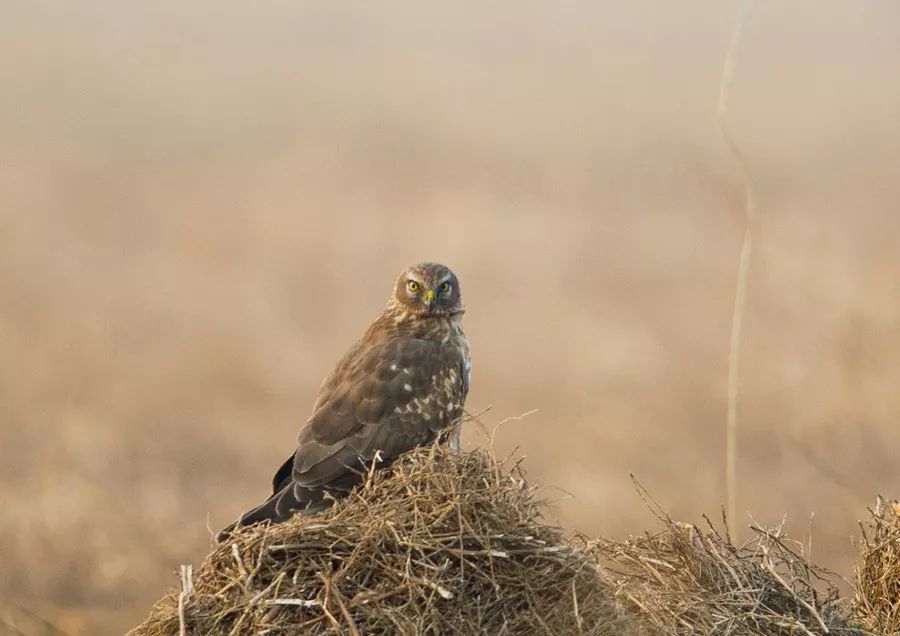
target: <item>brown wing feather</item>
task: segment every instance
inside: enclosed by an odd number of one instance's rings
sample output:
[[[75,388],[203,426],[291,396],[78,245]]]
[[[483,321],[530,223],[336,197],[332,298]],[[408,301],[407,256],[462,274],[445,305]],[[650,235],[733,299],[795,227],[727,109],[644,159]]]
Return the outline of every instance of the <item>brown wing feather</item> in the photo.
[[[386,462],[420,444],[427,443],[459,416],[465,396],[465,376],[460,371],[463,353],[457,348],[437,341],[409,338],[388,341],[374,345],[354,364],[345,369],[347,374],[340,383],[334,382],[330,395],[319,397],[319,406],[300,434],[299,447],[294,457],[292,476],[297,485],[307,488],[323,487],[347,472],[357,469],[374,458],[377,450]]]

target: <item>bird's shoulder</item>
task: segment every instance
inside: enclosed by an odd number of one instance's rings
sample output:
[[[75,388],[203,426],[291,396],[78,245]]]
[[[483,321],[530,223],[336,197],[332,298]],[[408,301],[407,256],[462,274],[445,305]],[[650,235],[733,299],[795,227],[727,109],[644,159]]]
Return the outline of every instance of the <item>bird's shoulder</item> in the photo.
[[[468,387],[468,347],[464,338],[434,339],[415,334],[395,334],[387,338],[364,338],[354,345],[323,384],[312,415],[301,433],[300,442],[314,441],[327,444],[334,443],[350,435],[361,427],[393,419],[403,419],[403,415],[418,414],[434,400],[434,407],[455,407],[463,401]]]
[[[347,462],[370,461],[379,450],[385,459],[431,440],[460,417],[468,388],[468,349],[464,336],[434,339],[422,333],[392,332],[387,338],[365,336],[338,364],[334,372],[324,385],[313,414],[301,430],[292,468],[293,481],[308,487],[317,487],[341,472]]]

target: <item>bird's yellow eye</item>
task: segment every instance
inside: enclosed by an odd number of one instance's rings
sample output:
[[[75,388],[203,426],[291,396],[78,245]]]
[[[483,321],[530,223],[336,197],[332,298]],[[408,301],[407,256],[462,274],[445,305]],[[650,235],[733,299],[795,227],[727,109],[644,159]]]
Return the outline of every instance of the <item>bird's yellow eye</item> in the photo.
[[[419,284],[415,281],[414,280],[411,280],[407,281],[407,287],[408,291],[412,292],[416,292],[419,288]]]
[[[444,282],[440,284],[439,288],[442,293],[445,293],[449,292],[450,288],[451,287],[449,282],[445,281]]]

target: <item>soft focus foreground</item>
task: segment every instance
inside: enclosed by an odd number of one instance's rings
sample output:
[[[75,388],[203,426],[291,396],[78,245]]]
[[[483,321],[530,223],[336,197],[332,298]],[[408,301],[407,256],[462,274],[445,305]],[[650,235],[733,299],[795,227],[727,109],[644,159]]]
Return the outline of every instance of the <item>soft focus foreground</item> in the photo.
[[[595,565],[595,551],[567,544],[558,530],[540,523],[540,507],[534,487],[525,482],[521,471],[502,466],[481,450],[458,455],[437,445],[404,456],[391,471],[373,472],[365,485],[331,509],[315,517],[297,516],[283,524],[246,530],[212,552],[197,573],[155,607],[149,619],[130,636],[176,636],[182,627],[190,634],[256,634],[269,632],[315,634],[577,634],[612,635],[622,632],[611,594],[607,594]]]
[[[537,408],[538,413],[498,430],[498,450],[520,446],[532,475],[574,495],[554,507],[561,523],[592,534],[621,537],[654,524],[626,476],[632,470],[676,519],[696,519],[724,503],[722,461],[728,338],[742,219],[741,185],[716,130],[715,105],[722,60],[737,8],[733,3],[611,3],[420,6],[416,3],[346,6],[29,2],[13,1],[0,11],[0,353],[0,499],[1,600],[14,611],[43,614],[71,633],[118,632],[139,620],[182,563],[200,561],[210,535],[264,495],[272,472],[290,451],[321,379],[382,306],[401,267],[425,259],[444,261],[460,275],[475,366],[470,411],[493,405],[493,421]],[[896,80],[900,18],[894,2],[848,3],[793,2],[790,17],[764,1],[750,19],[740,56],[728,120],[754,171],[762,217],[752,264],[742,367],[738,507],[766,526],[786,520],[793,537],[812,535],[813,560],[849,574],[857,517],[878,491],[896,498],[900,408],[900,217],[900,82]],[[749,516],[731,522],[747,537]]]
[[[735,546],[719,533],[672,521],[662,512],[663,531],[637,539],[592,541],[576,536],[568,538],[541,520],[540,490],[527,482],[518,462],[498,462],[483,449],[459,454],[437,445],[405,455],[390,471],[371,472],[364,486],[317,517],[296,516],[284,524],[249,528],[213,550],[196,573],[184,569],[181,587],[164,597],[131,636],[156,636],[285,633],[322,634],[468,634],[616,636],[685,633],[757,636],[830,633],[836,636],[864,636],[847,602],[839,599],[829,573],[808,562],[798,546],[776,530],[754,527],[759,536],[745,546]],[[871,622],[873,633],[886,634],[880,620]]]
[[[892,634],[900,633],[900,501],[885,501],[879,496],[876,506],[869,510],[870,514],[866,524],[861,524],[860,553],[859,563],[855,569],[856,599],[856,611],[868,628],[875,633]]]

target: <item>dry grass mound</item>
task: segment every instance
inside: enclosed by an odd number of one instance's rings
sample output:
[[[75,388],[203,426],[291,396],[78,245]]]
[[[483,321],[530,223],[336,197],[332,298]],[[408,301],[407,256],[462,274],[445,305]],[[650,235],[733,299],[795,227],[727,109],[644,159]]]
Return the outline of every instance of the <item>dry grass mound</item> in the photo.
[[[839,597],[835,575],[810,563],[803,553],[802,545],[789,541],[779,528],[772,529],[750,526],[755,536],[744,545],[736,546],[706,518],[707,529],[673,520],[637,485],[646,502],[664,524],[662,532],[625,541],[606,540],[598,542],[597,549],[602,555],[605,577],[615,589],[616,599],[630,610],[640,633],[759,635],[818,634],[853,635],[869,633],[858,628],[849,608]]]
[[[752,541],[737,547],[707,520],[708,528],[673,521],[638,488],[662,523],[661,531],[623,541],[568,536],[540,519],[543,506],[535,486],[525,480],[518,464],[503,464],[481,450],[455,455],[439,445],[415,451],[400,459],[390,471],[374,471],[351,496],[320,515],[242,531],[224,545],[217,546],[193,576],[184,568],[181,588],[157,603],[147,621],[132,632],[132,636],[207,634],[549,634],[626,635],[631,634],[814,635],[886,634],[897,625],[896,591],[898,583],[897,510],[877,514],[860,575],[864,631],[838,596],[834,575],[808,562],[801,546],[788,540],[780,530],[755,527]]]
[[[311,517],[298,516],[285,524],[247,529],[211,553],[182,591],[172,593],[157,604],[148,620],[131,633],[135,636],[201,634],[625,634],[611,596],[599,577],[591,546],[565,541],[561,531],[540,522],[541,505],[534,487],[525,482],[517,465],[505,468],[482,450],[454,455],[439,445],[409,453],[389,471],[374,471],[362,487],[324,513]]]
[[[855,580],[857,591],[855,602],[856,611],[868,628],[880,634],[900,634],[900,501],[885,501],[878,497],[875,508],[870,510],[870,519],[863,525],[860,543],[860,560],[855,572]]]

